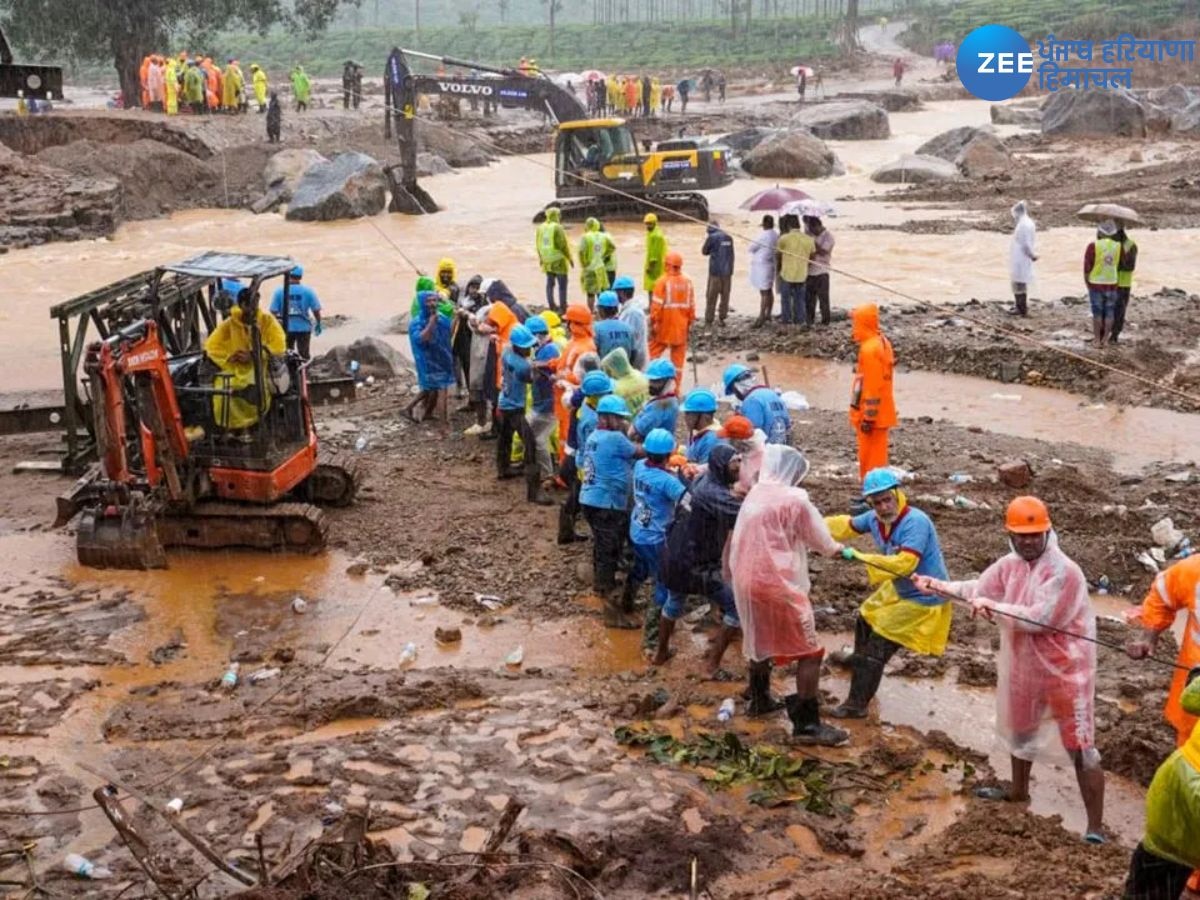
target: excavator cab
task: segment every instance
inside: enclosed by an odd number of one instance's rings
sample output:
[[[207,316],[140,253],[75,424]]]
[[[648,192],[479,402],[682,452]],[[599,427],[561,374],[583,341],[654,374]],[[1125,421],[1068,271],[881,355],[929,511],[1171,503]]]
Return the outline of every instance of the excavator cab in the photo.
[[[63,75],[60,67],[14,63],[12,53],[2,30],[0,30],[0,97],[15,98],[22,96],[26,99],[51,100],[63,97]]]
[[[560,124],[556,141],[556,196],[560,198],[591,197],[597,193],[597,183],[611,185],[626,191],[632,186],[640,187],[642,162],[634,137],[624,121],[617,119],[569,121]]]

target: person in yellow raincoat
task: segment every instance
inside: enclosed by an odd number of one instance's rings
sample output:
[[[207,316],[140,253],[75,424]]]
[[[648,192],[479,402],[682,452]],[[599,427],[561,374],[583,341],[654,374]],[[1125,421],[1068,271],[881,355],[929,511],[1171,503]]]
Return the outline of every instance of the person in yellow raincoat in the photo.
[[[251,64],[252,81],[255,98],[259,108],[258,112],[263,115],[267,110],[268,80],[266,73],[256,62]]]
[[[853,675],[847,700],[830,713],[837,718],[866,718],[868,705],[879,688],[886,663],[902,646],[918,654],[939,656],[944,652],[952,619],[952,607],[947,599],[920,591],[909,577],[915,574],[943,580],[948,578],[936,530],[927,514],[909,505],[896,475],[889,469],[882,468],[869,471],[863,483],[863,494],[871,509],[857,516],[842,515],[827,518],[826,523],[835,541],[846,542],[861,535],[869,534],[880,552],[866,555],[848,546],[842,550],[842,558],[866,563],[869,582],[876,590],[861,604],[856,622],[854,652],[841,655],[841,661],[849,663]]]
[[[221,107],[226,112],[236,112],[240,109],[244,84],[243,75],[235,60],[230,58],[224,71],[224,75],[221,83],[222,90]]]
[[[662,86],[658,78],[653,78],[651,82],[651,97],[649,115],[656,116],[661,105],[662,99]]]
[[[1145,835],[1133,853],[1123,896],[1132,900],[1155,900],[1159,898],[1179,898],[1186,887],[1193,891],[1200,890],[1200,727],[1193,727],[1188,738],[1158,769],[1148,790]],[[1200,716],[1200,666],[1183,675],[1188,682],[1179,699],[1183,709],[1193,717]]]
[[[560,316],[554,310],[546,310],[538,315],[548,324],[550,332],[551,340],[560,351],[564,349],[568,342],[568,337]]]
[[[221,371],[213,381],[217,389],[239,391],[255,385],[255,368],[253,360],[253,341],[251,328],[245,324],[247,319],[256,316],[260,338],[262,357],[260,368],[265,381],[271,357],[282,355],[286,349],[286,336],[278,320],[268,312],[258,308],[258,297],[247,288],[238,294],[238,304],[231,313],[208,337],[204,346],[205,354]],[[219,428],[237,431],[254,425],[270,406],[271,390],[269,384],[262,384],[257,402],[253,398],[213,396],[214,421]]]
[[[577,252],[581,268],[581,287],[586,296],[589,309],[594,312],[596,296],[609,288],[606,265],[606,258],[615,252],[615,245],[610,236],[602,230],[599,220],[590,216],[585,222],[585,232],[580,238],[577,248]]]
[[[164,101],[166,115],[177,115],[179,103],[179,67],[175,58],[171,57],[166,60],[164,68]]]
[[[601,361],[601,368],[613,381],[613,393],[625,401],[632,417],[637,415],[649,400],[649,382],[645,375],[633,367],[624,347],[615,347]]]

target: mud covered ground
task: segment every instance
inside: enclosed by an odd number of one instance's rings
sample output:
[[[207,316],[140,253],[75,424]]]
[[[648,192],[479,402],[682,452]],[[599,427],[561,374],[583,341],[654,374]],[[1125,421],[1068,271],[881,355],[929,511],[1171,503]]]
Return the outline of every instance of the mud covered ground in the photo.
[[[1009,301],[980,300],[932,305],[881,304],[881,325],[895,347],[898,367],[969,375],[1006,382],[1059,388],[1113,405],[1153,406],[1189,412],[1200,410],[1200,296],[1180,289],[1168,289],[1152,295],[1133,295],[1119,345],[1097,350],[1092,345],[1092,322],[1087,298],[1083,295],[1031,301],[1027,319],[1008,316]],[[729,328],[702,332],[697,345],[701,352],[714,353],[754,350],[799,354],[853,363],[857,355],[848,320],[840,317],[828,327],[786,331],[779,327],[751,328],[752,318],[731,318]]]
[[[11,675],[0,704],[0,730],[9,736],[0,789],[5,809],[50,810],[86,805],[100,779],[83,764],[145,795],[155,809],[176,795],[184,801],[182,823],[247,872],[258,868],[257,835],[272,869],[341,821],[346,810],[368,804],[371,837],[386,842],[402,865],[390,879],[346,873],[355,889],[321,896],[400,896],[408,880],[442,884],[481,844],[510,797],[526,804],[504,859],[478,881],[433,896],[575,896],[584,884],[543,863],[551,858],[580,872],[606,897],[679,896],[687,891],[694,857],[701,889],[713,897],[864,896],[965,898],[1038,896],[1052,883],[1063,897],[1113,897],[1128,863],[1141,786],[1174,745],[1160,714],[1168,674],[1102,649],[1096,723],[1106,766],[1126,786],[1110,789],[1111,819],[1123,823],[1107,848],[1083,846],[1075,828],[1008,804],[997,807],[970,796],[975,783],[1008,777],[989,764],[990,737],[962,733],[960,717],[990,727],[996,628],[958,613],[945,658],[900,656],[892,663],[878,713],[852,727],[851,747],[818,753],[823,778],[764,802],[759,781],[715,786],[723,762],[678,763],[617,741],[613,729],[626,725],[692,746],[706,733],[735,734],[746,748],[782,747],[790,760],[783,717],[716,726],[713,710],[743,686],[702,680],[699,657],[713,626],[700,613],[678,637],[679,656],[658,670],[640,658],[637,635],[603,630],[589,584],[589,545],[562,550],[553,543],[555,511],[529,506],[514,483],[494,480],[493,444],[462,436],[466,416],[453,413],[449,427],[409,424],[396,413],[410,387],[405,381],[366,388],[354,405],[318,411],[324,445],[337,451],[366,435],[364,491],[354,508],[332,512],[333,565],[353,570],[325,593],[307,593],[308,614],[292,614],[289,588],[271,588],[278,562],[218,553],[212,565],[245,572],[250,592],[226,585],[208,601],[201,586],[153,597],[143,581],[62,568],[71,536],[45,533],[54,494],[67,484],[44,475],[0,474],[0,490],[18,499],[6,513],[0,539],[27,559],[0,582],[1,663]],[[1024,458],[1035,474],[1030,488],[1049,502],[1064,548],[1095,582],[1104,574],[1114,587],[1100,611],[1109,616],[1142,597],[1151,576],[1134,558],[1149,545],[1149,525],[1168,513],[1185,533],[1197,534],[1197,484],[1166,482],[1160,470],[1119,477],[1097,451],[1001,436],[941,423],[905,420],[895,433],[893,462],[915,473],[907,492],[935,518],[952,575],[967,578],[1006,550],[999,512],[1015,491],[994,479],[998,464]],[[5,841],[36,840],[35,870],[50,889],[76,891],[57,863],[68,847],[114,868],[114,880],[92,883],[90,897],[151,896],[144,877],[98,812],[0,820]],[[797,415],[796,440],[815,464],[807,487],[822,510],[842,511],[856,491],[843,415],[812,410]],[[833,646],[845,638],[867,585],[860,566],[818,559],[813,568],[818,624]],[[211,869],[139,802],[128,800],[171,884],[190,885]],[[424,650],[415,670],[396,667],[399,646],[437,626],[459,628],[461,650]],[[1035,769],[1035,786],[1068,785],[1055,809],[1077,815],[1070,775],[1049,767]],[[46,448],[45,437],[0,442],[6,464]],[[216,683],[227,659],[241,660],[243,683],[229,694]],[[200,896],[229,896],[237,885],[209,873]],[[822,681],[827,703],[841,699],[845,676],[831,669]],[[199,624],[163,615],[177,600],[200,611]],[[520,668],[498,663],[528,627]],[[1101,635],[1119,643],[1125,627],[1104,619]],[[745,665],[734,647],[725,664],[740,680]],[[970,510],[942,505],[957,493],[980,505]],[[245,677],[263,667],[282,671],[256,684]],[[204,561],[173,559],[184,576]],[[501,608],[485,611],[477,596],[495,595]]]

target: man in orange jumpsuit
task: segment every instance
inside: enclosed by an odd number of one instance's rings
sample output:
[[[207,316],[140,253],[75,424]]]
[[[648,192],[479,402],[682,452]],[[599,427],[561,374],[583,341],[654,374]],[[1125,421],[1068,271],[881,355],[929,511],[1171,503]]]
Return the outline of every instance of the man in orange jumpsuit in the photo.
[[[679,253],[672,251],[665,256],[665,274],[659,278],[653,289],[649,313],[649,337],[648,346],[650,359],[658,359],[668,352],[677,372],[682,376],[685,364],[690,325],[696,318],[695,299],[693,285],[690,279],[681,273],[683,261]]]
[[[593,317],[586,304],[569,304],[563,318],[569,333],[569,339],[558,358],[550,361],[550,366],[557,374],[555,382],[555,411],[559,432],[560,460],[566,449],[572,413],[570,405],[570,390],[580,382],[575,370],[580,357],[587,353],[597,353],[593,335]]]
[[[1200,589],[1200,555],[1193,555],[1175,563],[1156,577],[1141,605],[1125,614],[1131,623],[1141,626],[1142,632],[1127,643],[1127,654],[1136,659],[1153,655],[1159,636],[1171,626],[1180,610],[1186,612],[1184,635],[1176,663],[1183,668],[1176,669],[1164,711],[1165,718],[1177,730],[1177,745],[1184,746],[1199,718],[1183,711],[1180,698],[1187,681],[1188,669],[1200,665],[1200,620],[1197,609],[1197,593]]]
[[[149,69],[154,59],[153,55],[148,55],[144,57],[139,70],[140,90],[141,109],[149,109],[150,100],[149,91]]]
[[[868,471],[888,466],[888,447],[889,431],[897,422],[893,391],[894,353],[890,341],[880,333],[878,307],[874,304],[863,304],[852,311],[852,336],[859,348],[849,412],[850,422],[856,431],[860,472],[860,478],[865,478]]]

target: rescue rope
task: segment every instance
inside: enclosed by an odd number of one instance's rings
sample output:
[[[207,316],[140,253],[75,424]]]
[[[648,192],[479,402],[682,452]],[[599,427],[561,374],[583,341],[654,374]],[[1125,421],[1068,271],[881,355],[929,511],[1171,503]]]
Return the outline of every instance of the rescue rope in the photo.
[[[999,334],[1072,359],[1086,365],[1140,382],[1153,389],[1170,393],[1186,400],[1200,409],[1200,396],[1145,376],[1039,339],[1032,335],[963,313],[959,308],[912,295],[900,289],[828,264],[827,269],[862,284],[909,301],[922,304]],[[696,224],[707,225],[705,221],[614,186],[592,181],[576,173],[558,169],[554,164],[541,161],[528,154],[511,154],[501,145],[487,138],[476,136],[475,140],[496,150],[502,155],[513,156],[577,181],[586,182],[590,187],[599,189]],[[725,229],[730,236],[749,244],[754,243],[755,238],[734,230]],[[422,123],[453,132],[450,127],[431,119],[421,118]],[[789,251],[777,251],[782,254],[799,256]],[[400,116],[400,111],[393,107],[393,112]]]
[[[231,724],[227,730],[216,738],[203,750],[169,773],[140,789],[143,794],[153,791],[198,765],[228,741],[245,721],[251,718],[298,682],[307,670],[297,670],[292,676],[283,678],[277,688],[260,701],[247,709]],[[361,606],[353,619],[341,635],[329,648],[316,665],[317,669],[323,668],[337,649],[355,629],[368,609],[383,590],[382,585],[379,590],[373,592]],[[29,817],[74,814],[102,808],[97,804],[93,804],[54,810],[39,811],[0,809],[0,817]]]
[[[987,612],[1006,617],[1030,625],[1076,639],[1090,642],[1126,654],[1125,646],[1101,638],[1084,635],[1014,613],[988,607]],[[969,599],[946,589],[931,588],[932,592],[971,609],[973,619],[976,612]],[[856,552],[855,559],[868,567],[886,574],[894,579],[909,577],[887,567],[867,560]],[[1147,656],[1141,658],[1174,669],[1190,672],[1192,668],[1160,657]]]

